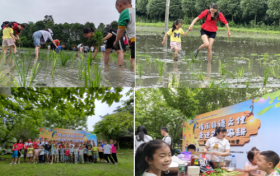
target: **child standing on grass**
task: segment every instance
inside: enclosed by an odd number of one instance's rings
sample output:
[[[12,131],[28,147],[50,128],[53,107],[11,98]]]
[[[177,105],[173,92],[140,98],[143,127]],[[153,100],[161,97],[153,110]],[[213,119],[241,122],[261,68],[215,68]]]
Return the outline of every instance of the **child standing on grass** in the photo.
[[[31,160],[33,157],[33,155],[34,149],[32,144],[30,144],[27,149],[28,152],[27,153],[28,162],[30,165]]]
[[[94,142],[93,144],[93,148],[92,149],[93,153],[93,157],[94,163],[97,163],[98,153],[97,154],[98,150],[98,149],[95,144]]]
[[[68,146],[65,151],[65,161],[66,165],[69,160],[69,151],[70,153]]]
[[[2,40],[3,52],[4,56],[6,56],[6,53],[8,49],[9,46],[13,47],[14,51],[13,51],[15,55],[16,53],[16,48],[15,41],[16,43],[16,38],[13,34],[13,23],[9,23],[7,27],[4,29],[3,30],[3,42]]]
[[[178,19],[173,23],[172,28],[166,33],[162,42],[162,45],[164,45],[168,34],[169,35],[170,35],[171,40],[170,43],[171,49],[174,50],[174,61],[178,61],[178,53],[181,49],[181,37],[182,35],[185,36],[187,35],[188,31],[184,32],[182,28],[182,20]]]
[[[87,149],[85,143],[84,145],[84,149],[83,147],[84,153],[84,161],[87,161],[88,162]]]
[[[84,164],[84,156],[83,158],[84,151],[82,146],[80,146],[79,155],[79,162],[83,164]]]
[[[16,164],[18,156],[18,152],[19,150],[18,145],[16,145],[13,147],[13,151],[12,160],[10,164]],[[14,162],[13,163],[13,161],[14,161]]]
[[[117,44],[123,36],[124,31],[126,30],[126,35],[128,36],[130,44],[131,54],[130,61],[133,67],[133,68],[135,72],[135,10],[136,9],[132,8],[131,0],[116,0],[116,8],[120,15],[118,23],[118,29],[116,39],[114,43],[114,47],[117,48]]]
[[[64,163],[65,161],[65,157],[64,159],[65,154],[65,150],[64,146],[61,146],[60,151],[60,159],[61,163]]]
[[[36,163],[37,164],[40,153],[39,145],[37,145],[37,147],[34,151],[34,156],[33,161],[34,159],[34,165]]]
[[[112,148],[110,144],[107,144],[107,141],[103,141],[105,142],[105,145],[103,147],[104,151],[105,159],[106,160],[108,164],[110,164],[109,159],[114,165],[114,162],[111,156],[112,152],[111,148]]]
[[[98,149],[99,155],[100,163],[103,162],[104,162],[104,154],[102,146],[101,148],[101,143],[98,144]]]
[[[69,156],[70,160],[70,163],[74,163],[74,146],[73,148],[72,144],[70,144],[70,150],[69,148],[70,152],[70,158]]]
[[[118,164],[117,153],[117,141],[115,141],[111,139],[110,142],[112,150],[112,156],[116,166]]]
[[[75,147],[74,151],[75,163],[76,165],[78,161],[78,157],[79,149],[76,145],[76,149]]]
[[[50,142],[51,147],[50,152],[50,157],[51,163],[49,164],[53,164],[54,156],[55,158],[54,151],[54,147],[55,143],[51,141]]]
[[[44,160],[45,150],[43,145],[41,145],[41,148],[39,158],[39,163],[42,163],[43,165]]]
[[[92,156],[93,152],[90,146],[88,146],[88,157],[89,163],[93,164],[92,163],[93,161],[92,158],[93,160]]]
[[[55,157],[54,162],[58,163],[59,161],[59,148],[57,144],[55,146],[54,153]]]

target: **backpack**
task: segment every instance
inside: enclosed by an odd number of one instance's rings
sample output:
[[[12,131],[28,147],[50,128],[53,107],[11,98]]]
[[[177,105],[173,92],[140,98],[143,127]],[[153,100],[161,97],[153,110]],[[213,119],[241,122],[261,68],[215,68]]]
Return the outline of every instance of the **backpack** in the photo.
[[[206,15],[205,20],[207,19],[208,15],[209,13],[210,15],[210,10],[208,8],[208,11]],[[218,10],[218,14],[217,21],[219,18],[219,12]]]

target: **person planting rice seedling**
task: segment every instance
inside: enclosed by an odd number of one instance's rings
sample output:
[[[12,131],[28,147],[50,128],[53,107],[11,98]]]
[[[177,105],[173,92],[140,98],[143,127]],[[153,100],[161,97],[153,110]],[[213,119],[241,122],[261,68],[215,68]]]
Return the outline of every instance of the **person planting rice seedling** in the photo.
[[[201,13],[199,16],[194,19],[190,26],[188,30],[190,31],[194,28],[193,27],[198,20],[201,19],[205,18],[206,19],[204,24],[201,27],[201,38],[203,42],[203,43],[198,49],[194,51],[194,55],[196,58],[199,52],[199,51],[205,48],[207,48],[208,54],[208,61],[211,61],[212,57],[212,47],[215,40],[216,35],[216,31],[218,31],[217,24],[217,23],[219,20],[226,26],[228,33],[228,37],[229,39],[231,35],[228,23],[224,16],[221,12],[218,11],[218,5],[214,3],[210,5],[210,9],[208,9],[202,12]]]
[[[103,41],[107,41],[106,44],[106,48],[104,58],[104,64],[108,64],[110,59],[110,54],[113,48],[115,50],[118,55],[118,66],[121,66],[123,63],[124,57],[122,48],[123,46],[123,41],[122,37],[119,41],[119,45],[118,43],[117,47],[113,46],[115,39],[116,41],[117,30],[109,29],[108,33],[107,34],[103,39]]]
[[[56,46],[60,46],[61,39],[55,39],[57,40],[53,40],[53,41],[56,45]],[[56,49],[55,45],[52,43],[49,45],[51,46],[51,50],[55,50]]]
[[[88,53],[89,49],[89,46],[87,44],[84,48],[84,52],[85,54]]]
[[[90,45],[94,46],[95,50],[93,56],[93,58],[94,60],[97,55],[99,50],[98,43],[99,42],[100,42],[99,45],[101,44],[101,41],[96,41],[95,36],[96,38],[95,33],[95,29],[93,28],[87,27],[83,29],[83,33],[84,37],[90,40],[90,42],[89,40]]]
[[[63,50],[66,46],[68,44],[64,43],[62,45],[57,47],[59,49],[55,49],[56,52],[58,53],[58,52]]]
[[[57,45],[53,41],[52,37],[53,33],[51,29],[46,29],[44,30],[40,30],[33,33],[33,39],[35,47],[35,61],[37,61],[39,52],[41,45],[41,44],[45,44],[48,39],[51,41],[56,48],[57,49],[58,49]]]
[[[94,47],[92,45],[91,48],[90,47],[92,54],[94,51]]]
[[[133,68],[135,72],[135,10],[136,9],[132,8],[131,0],[116,0],[116,8],[120,15],[118,23],[118,29],[116,39],[113,45],[116,49],[118,46],[118,44],[120,40],[123,36],[124,31],[126,30],[126,32],[130,42],[131,42],[130,45],[131,52],[130,61],[133,67]]]
[[[182,24],[182,20],[179,19],[175,21],[172,26],[172,29],[171,29],[166,33],[164,38],[162,42],[162,45],[164,45],[168,34],[169,35],[170,35],[171,40],[170,43],[171,49],[174,50],[174,60],[177,61],[178,61],[178,53],[181,49],[181,37],[182,35],[185,36],[187,35],[188,31],[184,32],[182,28],[181,29]]]
[[[83,47],[83,43],[82,43],[78,45],[77,48],[78,53],[82,50],[79,48]]]

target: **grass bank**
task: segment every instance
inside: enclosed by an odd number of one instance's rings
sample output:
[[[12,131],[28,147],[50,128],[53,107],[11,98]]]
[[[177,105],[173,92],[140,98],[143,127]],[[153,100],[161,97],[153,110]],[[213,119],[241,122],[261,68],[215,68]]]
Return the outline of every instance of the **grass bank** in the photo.
[[[259,28],[239,28],[231,27],[230,25],[230,31],[233,32],[251,33],[269,34],[280,34],[280,31],[267,30],[263,30]],[[136,22],[136,27],[138,26],[155,27],[159,27],[164,28],[165,24],[163,22],[153,23],[146,23],[138,22],[137,24]],[[225,27],[218,27],[218,30],[221,31],[227,31],[227,28]],[[185,30],[188,29],[189,25],[190,24],[183,24],[182,28]],[[192,28],[197,30],[201,29],[200,25],[196,25]],[[172,24],[173,23],[169,23],[169,28],[171,28]]]
[[[10,165],[11,159],[11,155],[0,155],[0,158],[5,158],[5,161],[0,161],[0,175],[3,176],[61,176],[83,176],[87,175],[102,176],[129,176],[133,175],[134,170],[133,149],[124,149],[122,150],[118,150],[117,156],[119,161],[118,165],[109,165],[104,163],[82,164],[64,164],[60,163],[51,165],[47,164],[32,164],[22,163],[14,165]],[[22,157],[21,162],[24,161]],[[7,157],[9,159],[7,162]]]

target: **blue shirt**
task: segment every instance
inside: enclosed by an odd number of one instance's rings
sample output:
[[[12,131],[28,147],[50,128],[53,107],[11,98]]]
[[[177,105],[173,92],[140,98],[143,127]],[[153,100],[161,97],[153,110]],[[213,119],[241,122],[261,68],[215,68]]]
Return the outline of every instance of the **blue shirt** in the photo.
[[[58,46],[58,50],[63,50],[62,46]]]
[[[13,154],[18,155],[18,149],[17,149],[13,151]]]
[[[101,143],[101,147],[104,148],[102,147],[106,144],[105,143]]]

